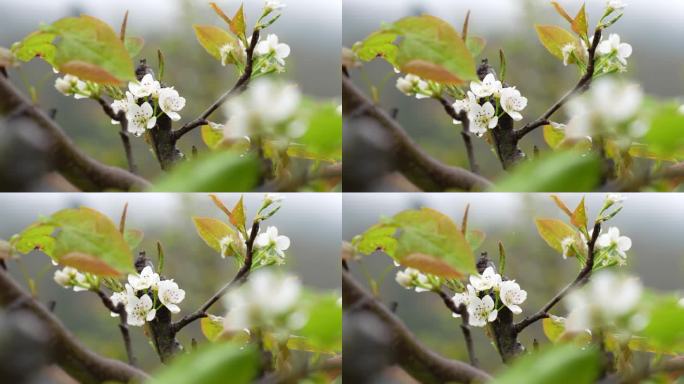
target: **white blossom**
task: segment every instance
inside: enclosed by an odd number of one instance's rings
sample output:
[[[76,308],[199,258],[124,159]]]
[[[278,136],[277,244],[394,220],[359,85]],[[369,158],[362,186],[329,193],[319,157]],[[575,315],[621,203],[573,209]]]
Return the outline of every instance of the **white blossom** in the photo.
[[[473,93],[479,98],[483,98],[491,96],[499,97],[499,94],[502,89],[502,85],[501,81],[496,80],[495,76],[490,73],[483,79],[481,83],[477,82],[472,82],[470,87]]]
[[[484,105],[474,104],[468,114],[468,118],[470,122],[469,131],[479,136],[484,135],[488,130],[495,128],[498,124],[498,117],[495,116],[496,110],[490,102],[486,102]]]
[[[186,103],[186,99],[184,97],[180,97],[178,92],[171,87],[167,87],[169,88],[164,88],[159,91],[159,106],[164,113],[173,121],[177,121],[181,119],[181,117],[178,113],[178,111],[181,111],[184,107]]]
[[[456,100],[452,105],[456,114],[460,114],[462,112],[468,113],[472,110],[474,106],[478,104],[477,99],[473,92],[469,91],[468,90],[466,98],[460,100]],[[453,119],[454,124],[461,124],[461,121]]]
[[[95,84],[91,83],[87,83],[81,80],[77,76],[67,74],[62,77],[55,80],[55,88],[61,93],[66,96],[70,96],[73,95],[76,99],[80,99],[87,98],[93,96],[93,91],[91,87],[95,88],[99,87]]]
[[[121,112],[127,113],[131,109],[133,105],[137,105],[137,104],[131,92],[126,91],[124,99],[118,99],[113,101],[110,106],[114,114],[117,115]],[[119,120],[112,120],[112,124],[120,124]]]
[[[603,249],[607,248],[616,253],[619,257],[617,261],[621,265],[623,265],[627,257],[625,252],[632,248],[632,242],[630,238],[625,236],[620,236],[620,230],[616,227],[610,227],[607,233],[600,235],[597,240],[596,244],[598,248]]]
[[[476,327],[484,327],[488,322],[492,322],[496,320],[498,312],[494,307],[494,302],[491,296],[487,295],[481,299],[476,296],[471,298],[470,304],[467,308],[469,316],[469,325]]]
[[[520,314],[522,310],[519,305],[525,301],[527,297],[527,292],[521,289],[518,283],[512,280],[508,280],[501,283],[499,292],[500,298],[503,304],[508,307],[511,312],[515,314]]]
[[[622,0],[607,0],[606,3],[607,8],[610,9],[617,10],[621,10],[627,7],[627,4]]]
[[[426,81],[419,77],[415,75],[411,74],[407,74],[406,76],[398,78],[396,84],[397,89],[403,93],[408,96],[414,96],[419,99],[427,98],[431,93],[429,89],[429,85]]]
[[[395,280],[399,285],[407,289],[411,289],[414,284],[414,280],[417,279],[420,273],[418,270],[411,268],[407,268],[401,272],[401,270],[396,273]]]
[[[156,98],[161,88],[160,82],[155,80],[151,74],[147,74],[138,82],[129,82],[129,89],[132,94],[137,98],[142,98],[150,96]]]
[[[487,267],[481,275],[470,275],[470,283],[478,292],[485,291],[492,289],[498,290],[502,280],[501,276],[499,274],[495,273],[493,267]]]
[[[274,203],[278,203],[282,202],[285,198],[286,197],[282,194],[278,193],[266,193],[264,197],[264,205],[269,205]]]
[[[622,194],[616,193],[609,193],[606,198],[606,203],[611,204],[609,205],[618,204],[623,202],[627,199]]]
[[[522,96],[519,90],[518,90],[513,87],[508,87],[501,90],[500,95],[501,95],[500,102],[502,108],[514,121],[518,121],[522,120],[523,116],[520,112],[526,108],[528,102],[527,98]]]
[[[575,44],[576,43],[568,43],[562,47],[563,63],[566,67],[570,62],[570,60],[575,52],[577,48]]]
[[[600,55],[608,55],[615,54],[615,56],[622,65],[625,66],[627,65],[627,60],[632,54],[633,50],[631,45],[626,43],[622,43],[618,34],[610,34],[608,39],[600,42],[597,48],[597,53]]]
[[[241,40],[240,40],[237,46],[232,43],[228,43],[219,48],[219,52],[222,66],[226,66],[229,62],[231,58],[239,62],[245,62],[247,54],[246,49],[244,45]],[[249,37],[247,42],[251,41],[251,37]]]
[[[287,6],[280,0],[265,0],[264,12],[267,13],[284,9]]]
[[[467,308],[473,300],[473,298],[477,298],[476,292],[473,286],[469,284],[464,292],[456,293],[451,299],[457,309],[462,305]],[[452,317],[459,318],[462,316],[457,313],[452,313]]]
[[[124,309],[128,304],[130,297],[135,296],[133,289],[130,284],[125,284],[125,291],[115,292],[110,296],[110,300],[116,308],[119,304],[123,304]],[[111,312],[111,317],[117,317],[120,315],[115,312]]]
[[[306,315],[297,309],[297,304],[301,294],[301,284],[295,276],[280,276],[267,269],[257,271],[251,275],[249,280],[241,287],[228,293],[225,298],[225,305],[229,309],[224,321],[224,328],[228,331],[239,331],[245,329],[251,329],[255,327],[265,327],[276,331],[281,330],[295,330],[301,328],[306,323]]]
[[[290,240],[287,236],[279,235],[277,228],[273,226],[269,226],[265,232],[257,235],[254,243],[256,247],[261,248],[272,248],[281,259],[285,257],[284,251],[290,247]]]
[[[176,313],[180,312],[180,309],[177,304],[181,303],[185,297],[185,291],[179,288],[178,284],[171,280],[163,280],[158,283],[157,286],[158,289],[157,294],[160,302],[171,312]]]
[[[146,290],[151,288],[156,289],[159,282],[160,278],[158,274],[154,272],[150,266],[146,266],[140,273],[139,275],[129,274],[128,281],[132,288],[136,291]]]
[[[580,332],[598,326],[612,325],[618,320],[634,311],[641,298],[643,287],[638,279],[621,277],[612,272],[603,271],[593,275],[589,284],[580,290],[571,292],[567,297],[566,303],[570,312],[566,320],[566,330],[573,332]]]
[[[143,326],[146,321],[152,321],[155,317],[156,311],[153,307],[153,302],[149,295],[146,294],[139,298],[134,295],[129,297],[126,307],[128,325],[135,326]]]
[[[290,56],[291,50],[290,46],[284,43],[280,43],[277,35],[273,34],[269,34],[266,39],[257,43],[255,50],[255,54],[259,56],[263,56],[272,55],[280,66],[285,66],[285,59]]]
[[[54,276],[54,281],[61,286],[67,288],[73,285],[73,283],[79,273],[75,268],[69,267],[65,267],[61,270],[55,271]]]
[[[569,256],[575,241],[574,237],[570,236],[565,238],[561,241],[562,255],[563,259],[567,259]]]
[[[148,101],[139,106],[136,104],[129,105],[129,108],[126,114],[128,125],[127,130],[131,133],[137,136],[141,136],[146,130],[154,128],[156,124],[156,118],[152,107]]]

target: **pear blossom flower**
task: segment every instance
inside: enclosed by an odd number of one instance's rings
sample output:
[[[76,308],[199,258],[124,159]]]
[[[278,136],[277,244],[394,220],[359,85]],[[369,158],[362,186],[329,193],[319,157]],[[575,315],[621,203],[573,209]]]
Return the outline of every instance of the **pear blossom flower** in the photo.
[[[473,300],[473,298],[477,298],[477,294],[473,286],[469,284],[466,288],[466,291],[460,293],[456,293],[451,299],[457,309],[462,305],[466,307],[466,310]],[[452,313],[452,317],[459,318],[462,316],[457,313]]]
[[[521,92],[513,87],[503,88],[500,93],[501,97],[500,102],[502,108],[514,121],[518,121],[522,120],[523,116],[520,112],[526,108],[528,101],[526,97],[521,96]]]
[[[169,88],[164,88],[159,91],[159,105],[162,110],[171,120],[176,121],[180,120],[181,116],[177,112],[183,109],[186,103],[186,99],[184,97],[180,97],[178,92],[171,87],[167,87]]]
[[[495,109],[491,103],[488,102],[483,105],[476,104],[472,105],[468,116],[470,123],[469,130],[476,135],[481,136],[485,134],[488,130],[495,128],[498,124],[498,117],[494,115],[496,113]]]
[[[277,35],[273,34],[269,34],[266,39],[257,43],[255,50],[256,55],[261,56],[273,55],[276,61],[279,65],[284,66],[285,64],[285,59],[290,56],[291,50],[290,46],[284,43],[280,43]]]
[[[409,267],[402,271],[398,271],[395,277],[395,280],[398,284],[407,289],[413,289],[419,293],[432,291],[441,284],[439,281],[435,282],[433,277],[431,278],[417,270]]]
[[[473,92],[469,91],[468,90],[466,98],[460,100],[456,100],[452,105],[456,113],[459,114],[462,112],[470,113],[473,108],[473,106],[478,104],[477,99]],[[454,119],[453,123],[458,125],[461,124],[461,121]]]
[[[230,292],[224,297],[225,304],[229,311],[224,319],[224,329],[228,331],[239,331],[256,327],[265,327],[277,330],[295,330],[301,328],[306,322],[306,315],[296,309],[301,293],[301,283],[295,276],[280,276],[267,269],[255,271],[244,285],[238,289]]]
[[[608,40],[600,42],[597,48],[597,52],[601,55],[606,55],[615,54],[617,59],[623,66],[627,66],[627,60],[632,54],[633,50],[631,45],[626,43],[622,43],[618,34],[610,34]]]
[[[129,274],[128,281],[132,288],[136,291],[146,290],[151,288],[156,289],[159,282],[160,278],[158,274],[154,272],[150,266],[146,266],[140,273],[139,275]]]
[[[179,313],[180,309],[177,304],[181,303],[185,297],[185,291],[179,288],[178,284],[171,280],[162,280],[157,285],[158,290],[157,293],[159,300],[170,312],[175,313]]]
[[[152,107],[148,101],[139,106],[136,104],[129,105],[126,117],[128,121],[128,126],[127,128],[129,132],[137,136],[141,136],[146,130],[154,128],[156,124],[156,118]]]
[[[483,98],[491,96],[499,97],[500,92],[502,89],[502,85],[501,81],[496,80],[495,76],[490,73],[483,79],[481,83],[476,82],[472,82],[470,87],[473,93],[479,98]]]
[[[395,280],[399,285],[407,289],[412,289],[414,280],[417,279],[420,273],[418,270],[411,268],[407,268],[403,271],[399,271],[396,273]]]
[[[128,91],[126,91],[124,99],[118,99],[113,101],[110,106],[115,115],[117,115],[121,112],[128,113],[128,112],[132,105],[137,105],[137,104],[132,93]],[[111,122],[115,125],[121,123],[117,120],[113,120],[112,118]]]
[[[124,304],[124,309],[128,304],[130,296],[135,296],[133,289],[130,284],[125,284],[125,291],[115,292],[110,296],[110,300],[116,308],[119,304]],[[111,317],[117,317],[120,315],[115,312],[111,312]]]
[[[624,202],[627,198],[622,195],[618,193],[609,193],[606,198],[606,203],[609,203],[610,205],[617,204]]]
[[[527,292],[521,289],[518,283],[512,280],[508,280],[501,283],[499,295],[502,302],[512,313],[516,314],[520,314],[522,310],[519,305],[525,301],[527,297]]]
[[[567,259],[569,256],[573,246],[575,242],[575,239],[571,236],[565,238],[561,241],[562,255],[563,259]]]
[[[275,11],[281,10],[285,8],[287,6],[280,0],[266,0],[265,2],[264,11],[265,13],[269,13]]]
[[[469,316],[469,326],[482,327],[486,326],[487,322],[491,322],[495,321],[498,315],[498,309],[496,311],[494,302],[491,296],[487,295],[481,299],[476,296],[472,297],[469,305],[467,309]]]
[[[287,236],[279,235],[277,228],[273,226],[269,226],[265,233],[257,234],[254,244],[259,248],[264,248],[271,247],[281,259],[285,257],[284,251],[290,247],[290,240]]]
[[[76,89],[80,80],[78,77],[68,74],[63,77],[57,78],[55,81],[55,88],[61,93],[66,96],[70,96],[74,93],[74,89]]]
[[[152,321],[156,315],[156,311],[153,307],[153,302],[149,295],[146,294],[139,298],[135,295],[128,297],[128,302],[126,306],[127,320],[128,325],[135,326],[143,326],[146,321]]]
[[[274,203],[278,203],[282,202],[285,198],[286,197],[282,194],[278,193],[266,193],[264,199],[264,205],[269,205]]]
[[[570,312],[567,317],[565,324],[568,331],[573,332],[580,332],[598,326],[612,325],[621,318],[626,317],[635,310],[641,298],[644,288],[638,279],[621,277],[610,271],[603,271],[594,275],[589,284],[580,290],[573,291],[567,297],[566,303]]]
[[[401,92],[408,96],[414,96],[419,99],[427,98],[430,93],[429,85],[426,81],[419,77],[415,75],[411,74],[407,74],[406,76],[398,78],[396,84],[397,89]]]
[[[577,48],[575,44],[573,43],[568,43],[562,47],[562,51],[563,61],[564,66],[568,66],[569,63],[572,56],[575,52]]]
[[[632,246],[632,242],[630,238],[625,236],[621,236],[618,227],[610,227],[606,233],[599,236],[596,243],[597,247],[602,249],[609,248],[619,256],[618,262],[623,265],[627,257],[626,253]]]
[[[161,88],[160,82],[155,80],[151,74],[147,74],[138,82],[129,82],[129,89],[132,94],[137,98],[142,98],[150,96],[157,98],[159,92]]]
[[[481,275],[470,275],[470,282],[477,292],[486,291],[492,289],[498,290],[502,280],[501,276],[499,274],[495,273],[493,267],[487,267]]]
[[[65,267],[61,270],[55,271],[54,276],[54,281],[61,286],[67,288],[71,286],[75,280],[79,273],[75,268],[69,267]]]
[[[226,66],[232,58],[239,62],[245,62],[247,54],[246,49],[244,45],[241,40],[240,40],[237,46],[231,42],[220,47],[219,52],[222,66]],[[251,37],[249,37],[247,42],[251,41]]]
[[[608,9],[619,10],[621,10],[627,7],[627,4],[622,0],[607,0],[606,3]]]

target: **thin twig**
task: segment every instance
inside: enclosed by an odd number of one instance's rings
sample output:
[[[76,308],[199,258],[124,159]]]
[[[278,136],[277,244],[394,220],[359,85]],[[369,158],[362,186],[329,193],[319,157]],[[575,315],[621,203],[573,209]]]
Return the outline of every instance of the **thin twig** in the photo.
[[[549,124],[549,120],[553,114],[561,108],[573,97],[577,94],[584,92],[590,85],[593,79],[595,68],[595,57],[596,51],[601,39],[602,33],[602,29],[598,27],[595,31],[592,44],[588,51],[588,64],[587,71],[580,79],[576,86],[571,90],[567,92],[564,96],[537,119],[529,123],[515,133],[518,140],[522,139],[526,135],[541,126]]]
[[[124,112],[122,111],[115,113],[111,106],[101,97],[94,98],[101,106],[106,115],[114,121],[119,122],[121,128],[119,133],[124,149],[129,171],[132,173],[137,174],[137,167],[134,161],[130,139],[127,131],[128,121]]]
[[[463,139],[471,171],[476,174],[479,174],[479,167],[476,161],[471,137],[469,131],[469,124],[470,122],[465,112],[457,113],[452,105],[444,98],[442,96],[438,99],[443,106],[447,114],[455,121],[460,121],[463,127],[461,134]]]
[[[113,313],[118,314],[120,322],[119,327],[123,339],[128,361],[131,366],[137,366],[137,361],[133,353],[131,340],[127,322],[127,313],[122,302],[115,306],[109,297],[99,288],[96,293],[100,298],[105,307]]]
[[[473,367],[478,367],[479,363],[476,357],[472,337],[468,323],[469,319],[469,315],[464,304],[457,308],[451,298],[443,291],[439,291],[437,292],[442,299],[445,305],[449,308],[452,313],[461,316],[462,320],[461,329],[463,334],[470,363]]]
[[[595,244],[601,230],[601,223],[596,223],[594,227],[591,239],[587,242],[588,250],[588,256],[585,265],[579,273],[575,280],[566,286],[535,314],[524,319],[514,325],[517,334],[530,325],[541,319],[549,317],[549,311],[569,293],[569,292],[577,287],[584,285],[588,280],[593,270],[595,257]]]
[[[247,87],[251,79],[253,71],[253,61],[254,51],[259,40],[260,33],[260,29],[255,29],[252,35],[250,44],[246,51],[246,64],[245,71],[232,88],[226,92],[208,108],[197,118],[187,123],[182,127],[176,131],[173,132],[173,138],[175,142],[187,133],[200,126],[208,124],[208,117],[212,114],[228,100],[231,96],[242,93]]]
[[[254,242],[259,231],[260,222],[255,220],[252,226],[250,235],[246,242],[246,257],[243,265],[238,271],[232,280],[226,284],[207,300],[199,309],[176,322],[171,325],[173,332],[177,333],[183,328],[196,320],[203,318],[208,316],[207,312],[212,305],[214,304],[230,290],[233,286],[242,284],[247,278],[251,270],[253,259],[253,248]]]

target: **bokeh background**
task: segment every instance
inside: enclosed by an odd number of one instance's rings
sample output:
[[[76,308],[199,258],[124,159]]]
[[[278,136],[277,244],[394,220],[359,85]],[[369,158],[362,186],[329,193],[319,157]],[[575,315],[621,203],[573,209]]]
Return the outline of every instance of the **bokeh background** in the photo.
[[[208,216],[227,221],[226,217],[204,194],[4,194],[0,198],[0,239],[8,239],[43,215],[49,215],[61,209],[84,206],[99,210],[118,223],[124,203],[129,202],[127,228],[138,228],[146,233],[139,250],[145,250],[156,264],[156,242],[160,240],[165,251],[164,275],[173,278],[186,293],[186,298],[181,304],[181,316],[195,310],[223,285],[233,277],[237,269],[233,260],[223,259],[198,236],[191,218],[195,216]],[[341,228],[341,194],[287,194],[280,211],[262,226],[277,226],[279,233],[292,239],[285,266],[276,268],[296,274],[306,287],[327,291],[340,289],[339,247]],[[35,279],[38,300],[44,303],[56,301],[55,313],[75,335],[89,347],[103,355],[126,360],[117,320],[112,318],[94,293],[75,292],[61,288],[52,280],[55,268],[44,254],[34,252],[21,258],[19,263],[8,262],[9,270],[18,282],[28,287],[27,275]],[[143,368],[153,371],[159,364],[156,354],[139,327],[131,327],[134,351]],[[184,345],[189,347],[192,338],[205,342],[197,321],[178,335]],[[263,194],[246,194],[244,202],[249,222],[261,204]],[[227,206],[232,207],[241,196],[237,194],[218,194]],[[222,316],[225,309],[220,301],[212,307],[211,313]]]
[[[533,24],[553,24],[569,28],[568,23],[558,15],[548,0],[345,0],[343,10],[343,45],[349,47],[380,27],[383,22],[390,23],[403,17],[428,13],[446,20],[460,31],[467,11],[471,10],[469,33],[486,38],[488,44],[480,58],[487,58],[498,70],[499,64],[499,49],[504,49],[507,59],[507,82],[516,86],[530,101],[523,114],[526,118],[522,123],[535,119],[575,85],[579,77],[576,68],[566,67],[546,51],[536,36]],[[608,33],[619,33],[623,42],[629,42],[634,49],[625,78],[640,83],[646,92],[658,98],[684,97],[684,52],[681,48],[681,41],[684,36],[684,2],[675,0],[628,0],[624,16]],[[420,146],[441,160],[454,165],[468,166],[460,133],[462,127],[453,125],[438,103],[428,100],[417,100],[404,96],[395,87],[396,78],[390,66],[381,60],[377,60],[351,73],[354,81],[368,91],[371,85],[378,87],[381,103],[386,109],[398,108],[398,120]],[[494,177],[502,172],[496,156],[484,140],[475,139],[476,155],[484,176]],[[590,26],[594,26],[603,13],[606,0],[586,0]],[[548,149],[539,130],[527,137],[521,144],[523,150],[530,155],[536,145],[543,150]],[[584,1],[572,0],[560,0],[562,4],[573,16]],[[553,117],[562,123],[566,120],[562,111]],[[346,172],[360,172],[349,168]]]
[[[403,210],[430,207],[450,216],[456,223],[460,223],[466,206],[470,203],[469,228],[482,230],[488,235],[479,251],[486,251],[492,260],[498,263],[498,241],[503,242],[507,253],[506,276],[516,280],[528,293],[528,300],[522,305],[523,314],[515,316],[517,321],[535,312],[576,276],[580,267],[575,259],[565,260],[547,245],[537,232],[533,219],[540,217],[567,219],[546,194],[345,194],[343,201],[343,239],[348,241],[379,221],[382,216],[389,217]],[[633,247],[628,253],[628,264],[618,270],[639,276],[647,288],[684,294],[684,245],[681,239],[681,229],[684,224],[684,194],[627,194],[623,211],[605,226],[615,226],[633,241]],[[378,252],[362,259],[361,263],[350,263],[353,274],[368,287],[365,273],[377,280],[381,299],[386,303],[398,302],[397,314],[418,337],[422,341],[430,347],[451,358],[467,360],[459,319],[454,319],[437,295],[406,290],[394,281],[395,274],[399,269],[394,267],[390,258]],[[473,328],[476,352],[482,366],[491,372],[501,368],[500,358],[482,329]],[[541,329],[541,322],[524,331],[519,340],[529,349],[535,337],[543,344],[548,342]],[[588,194],[586,198],[588,219],[593,221],[605,198],[604,194]],[[561,199],[573,209],[584,195],[574,194],[560,194]],[[567,310],[561,301],[552,311],[554,315],[564,316]]]
[[[210,9],[208,0],[101,0],[97,1],[79,0],[0,0],[0,46],[8,47],[39,27],[39,23],[50,23],[64,17],[85,13],[102,19],[118,31],[127,9],[129,13],[127,35],[144,37],[146,44],[139,58],[146,58],[155,71],[157,66],[157,49],[162,49],[166,59],[165,81],[174,86],[188,101],[181,114],[183,118],[180,123],[194,119],[234,83],[237,77],[231,67],[223,67],[199,45],[192,28],[192,24],[209,24],[226,27],[225,23]],[[292,53],[287,62],[287,72],[276,77],[298,83],[304,93],[319,98],[339,100],[340,78],[339,66],[341,31],[341,0],[287,0],[283,15],[267,32],[278,34],[280,41],[291,45]],[[125,158],[118,134],[118,126],[113,126],[95,101],[66,98],[54,89],[55,76],[48,65],[38,59],[22,67],[20,72],[10,71],[13,82],[28,91],[28,85],[34,85],[39,104],[46,109],[57,108],[56,119],[81,148],[94,157],[106,163],[126,167]],[[151,179],[160,174],[159,167],[144,140],[133,138],[134,153],[142,175]],[[263,0],[244,0],[249,29],[256,21],[263,6]],[[204,149],[197,129],[180,143],[181,150],[189,154],[193,145]],[[241,0],[217,0],[216,3],[232,16],[241,4]],[[224,117],[220,111],[211,117],[222,124]]]

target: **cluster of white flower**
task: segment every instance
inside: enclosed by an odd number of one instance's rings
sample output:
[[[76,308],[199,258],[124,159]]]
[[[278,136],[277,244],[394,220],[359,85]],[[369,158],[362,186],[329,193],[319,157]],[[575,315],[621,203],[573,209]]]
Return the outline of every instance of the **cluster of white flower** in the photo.
[[[490,129],[495,128],[498,124],[499,115],[498,114],[499,107],[515,121],[520,121],[523,117],[521,113],[526,107],[528,102],[527,98],[522,96],[519,90],[514,87],[508,87],[504,88],[501,82],[497,80],[493,74],[489,74],[480,82],[472,82],[466,98],[454,102],[453,107],[456,113],[466,112],[470,123],[469,126],[469,131],[479,136],[483,135]],[[460,121],[454,120],[454,124],[460,124]],[[494,97],[494,105],[490,100]],[[482,99],[486,99],[484,103],[481,104]],[[498,98],[498,105],[496,101]]]
[[[566,303],[569,313],[565,323],[566,330],[570,332],[580,332],[600,326],[621,326],[628,330],[637,331],[643,328],[647,320],[641,315],[634,312],[642,296],[643,286],[638,279],[619,276],[612,272],[603,271],[594,275],[588,285],[581,289],[571,292],[567,297]]]
[[[100,91],[99,85],[93,82],[80,80],[77,76],[67,74],[62,77],[58,77],[55,81],[55,88],[61,93],[66,96],[70,96],[73,95],[75,99],[83,99],[98,95]]]
[[[428,82],[418,76],[411,74],[407,74],[406,76],[398,78],[396,84],[397,89],[401,92],[408,96],[414,96],[419,99],[429,98],[435,96],[435,93]]]
[[[607,233],[599,235],[595,246],[605,254],[601,259],[601,263],[605,265],[609,265],[615,262],[620,266],[625,265],[627,256],[626,252],[632,248],[632,242],[629,237],[620,235],[620,230],[616,227],[610,227]]]
[[[289,57],[291,52],[289,44],[281,43],[278,36],[274,34],[269,34],[266,39],[258,41],[254,50],[254,66],[255,72],[262,74],[277,72],[275,73],[281,73],[285,71],[285,59]],[[247,58],[247,50],[245,44],[240,40],[237,45],[229,43],[221,47],[219,51],[222,65],[225,66],[231,62],[239,63],[244,66]],[[251,37],[247,37],[247,45],[251,44]]]
[[[267,137],[277,143],[285,145],[291,140],[302,136],[306,131],[308,127],[307,123],[296,118],[296,113],[299,109],[302,96],[298,87],[293,84],[282,84],[265,79],[261,79],[252,83],[249,90],[239,97],[234,98],[228,101],[225,106],[225,114],[231,118],[225,125],[216,125],[214,129],[223,130],[225,140],[233,141],[237,139],[249,140],[253,136],[262,136]]]
[[[495,302],[490,292],[498,296],[496,303],[500,302],[514,314],[519,314],[523,311],[520,305],[527,299],[527,292],[521,289],[518,283],[513,280],[502,281],[502,277],[494,271],[493,267],[487,267],[481,275],[470,275],[470,282],[467,286],[466,291],[453,295],[452,300],[456,307],[465,306],[468,314],[469,325],[477,327],[483,327],[489,322],[495,321],[498,315],[500,308],[496,308]],[[454,317],[461,317],[457,314],[453,314]],[[480,296],[484,291],[484,296]]]
[[[53,279],[56,283],[65,288],[73,288],[74,291],[79,292],[97,288],[99,285],[99,280],[96,276],[86,273],[82,273],[71,267],[64,267],[63,269],[55,271]]]
[[[156,311],[164,305],[170,312],[175,313],[180,312],[179,304],[185,299],[185,291],[179,288],[178,284],[171,279],[167,280],[160,280],[160,276],[153,271],[151,267],[147,266],[137,275],[132,274],[128,276],[128,281],[123,291],[113,293],[110,298],[111,302],[116,306],[123,304],[125,308],[127,316],[127,323],[132,326],[142,326],[147,322],[152,321],[156,315]],[[118,313],[112,313],[112,316],[118,316]]]
[[[268,269],[257,271],[251,274],[250,279],[239,289],[229,292],[225,297],[224,302],[229,311],[224,320],[224,329],[229,332],[234,332],[257,327],[269,330],[278,338],[287,337],[291,332],[299,329],[305,325],[308,319],[308,313],[297,305],[301,295],[301,283],[296,277],[278,275]]]
[[[428,275],[412,268],[407,268],[402,271],[398,271],[395,277],[395,280],[398,284],[407,289],[415,289],[416,292],[428,292],[437,289],[441,286],[442,282],[440,278],[432,275]]]
[[[112,101],[111,107],[115,114],[123,111],[126,115],[128,132],[140,137],[148,129],[152,129],[156,124],[158,115],[155,114],[157,107],[173,121],[178,121],[182,117],[177,113],[185,107],[186,99],[180,96],[178,92],[172,87],[168,87],[162,88],[159,81],[155,80],[151,74],[147,74],[139,81],[129,83],[129,89],[125,94],[125,98]],[[118,124],[118,121],[112,120],[112,124]],[[140,105],[140,99],[144,101]]]
[[[575,140],[590,137],[596,134],[614,135],[618,145],[627,146],[632,143],[632,139],[642,137],[648,131],[648,126],[639,121],[634,119],[644,99],[644,93],[638,84],[625,84],[611,78],[604,78],[594,83],[590,91],[580,97],[572,99],[568,104],[569,113],[572,117],[567,126],[557,125],[565,130],[566,137]]]
[[[595,73],[597,75],[615,72],[625,72],[628,64],[627,59],[633,54],[633,49],[630,44],[622,42],[619,34],[610,34],[607,40],[602,40],[598,43],[596,51],[596,58]],[[562,47],[563,61],[564,65],[575,63],[582,61],[589,56],[589,52],[588,47],[584,40],[580,40],[581,47],[578,47],[576,43],[568,43]],[[593,45],[593,37],[589,37],[589,44]]]

